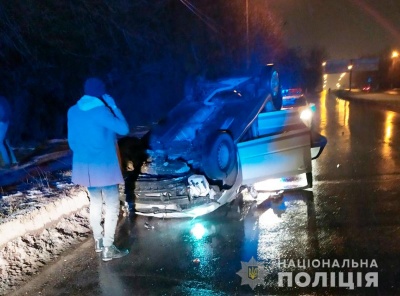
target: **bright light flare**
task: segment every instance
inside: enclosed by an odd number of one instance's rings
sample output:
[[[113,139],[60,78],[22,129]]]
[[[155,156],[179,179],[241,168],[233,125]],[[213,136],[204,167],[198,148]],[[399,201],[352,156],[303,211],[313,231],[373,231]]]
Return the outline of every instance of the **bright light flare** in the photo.
[[[303,188],[307,186],[306,174],[302,174],[300,175],[299,175],[287,178],[283,178],[269,179],[255,183],[253,186],[256,191],[263,192],[277,192],[281,190],[290,189]]]
[[[277,216],[274,212],[271,208],[267,210],[259,217],[259,224],[261,228],[269,228],[274,226],[282,222],[282,219]]]
[[[384,138],[385,142],[390,142],[392,137],[393,122],[394,114],[395,113],[389,112],[388,113],[386,117],[385,124],[385,133]]]
[[[204,226],[200,223],[196,223],[192,228],[190,232],[196,239],[200,239],[203,238],[206,233],[206,230]]]
[[[313,115],[311,110],[310,109],[306,109],[302,111],[300,115],[300,118],[303,120],[310,120],[312,118],[312,114]]]

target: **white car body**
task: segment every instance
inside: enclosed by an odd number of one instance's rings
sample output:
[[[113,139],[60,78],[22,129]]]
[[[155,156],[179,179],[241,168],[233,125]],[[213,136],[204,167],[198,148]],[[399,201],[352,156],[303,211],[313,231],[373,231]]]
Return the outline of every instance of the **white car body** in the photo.
[[[188,188],[193,198],[202,198],[207,195],[209,202],[189,208],[182,209],[177,201],[170,200],[161,198],[161,201],[138,199],[135,203],[136,214],[161,218],[193,218],[207,214],[232,201],[236,198],[241,189],[251,187],[258,182],[273,178],[286,178],[305,174],[311,177],[312,171],[312,159],[319,156],[326,143],[326,138],[318,134],[313,134],[310,127],[301,117],[302,108],[291,108],[283,110],[268,112],[259,111],[256,116],[251,122],[251,126],[245,136],[241,137],[239,141],[235,143],[237,151],[238,174],[233,186],[227,189],[215,190],[207,182],[206,178],[201,176],[195,176],[196,182],[188,182]],[[147,191],[146,196],[162,197],[165,191],[159,190],[153,193]],[[224,86],[221,90],[234,89],[237,85],[233,83],[228,87]],[[209,95],[204,104],[211,104],[211,100]],[[319,151],[312,155],[311,151],[316,149]],[[176,177],[177,182],[181,181],[180,177]],[[211,94],[219,93],[218,89]],[[237,80],[239,84],[245,80]],[[189,127],[182,127],[183,131]],[[194,176],[189,176],[186,180]]]

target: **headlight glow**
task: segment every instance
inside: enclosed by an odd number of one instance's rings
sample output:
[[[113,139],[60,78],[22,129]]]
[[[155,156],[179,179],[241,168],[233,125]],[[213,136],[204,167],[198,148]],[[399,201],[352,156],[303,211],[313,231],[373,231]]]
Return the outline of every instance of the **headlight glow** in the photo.
[[[300,118],[303,120],[310,120],[312,117],[312,111],[310,109],[306,109],[302,111],[300,115]]]
[[[197,223],[192,227],[191,231],[192,235],[197,239],[200,239],[205,235],[206,231],[205,227],[200,223]]]

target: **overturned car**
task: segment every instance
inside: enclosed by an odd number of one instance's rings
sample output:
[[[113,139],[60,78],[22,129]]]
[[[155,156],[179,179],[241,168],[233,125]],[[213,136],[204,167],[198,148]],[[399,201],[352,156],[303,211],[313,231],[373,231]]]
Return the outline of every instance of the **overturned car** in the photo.
[[[221,206],[234,200],[242,188],[269,178],[289,177],[300,174],[307,174],[308,187],[312,186],[311,148],[319,148],[314,158],[319,156],[326,143],[326,138],[312,131],[302,121],[297,110],[281,110],[282,102],[279,75],[273,66],[265,66],[257,77],[242,77],[223,79],[201,85],[192,97],[184,99],[168,113],[167,117],[154,126],[139,139],[127,138],[120,139],[119,143],[126,176],[126,195],[133,197],[134,209],[137,214],[168,218],[181,217],[195,217],[210,213]],[[137,144],[132,146],[132,140]]]

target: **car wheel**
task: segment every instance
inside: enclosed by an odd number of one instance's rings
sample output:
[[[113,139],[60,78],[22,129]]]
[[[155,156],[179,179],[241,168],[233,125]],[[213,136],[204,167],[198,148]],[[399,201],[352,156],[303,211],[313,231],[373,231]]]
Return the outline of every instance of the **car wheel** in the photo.
[[[263,89],[268,98],[266,106],[266,111],[271,111],[280,110],[282,107],[282,100],[281,85],[280,81],[279,74],[272,65],[266,65],[262,70],[260,76],[260,84],[259,89]]]
[[[228,186],[232,186],[236,180],[238,172],[237,154],[236,147],[231,136],[225,132],[218,132],[210,137],[206,142],[205,147],[202,164],[203,164],[203,169],[207,177],[214,180],[221,180],[223,184]]]

